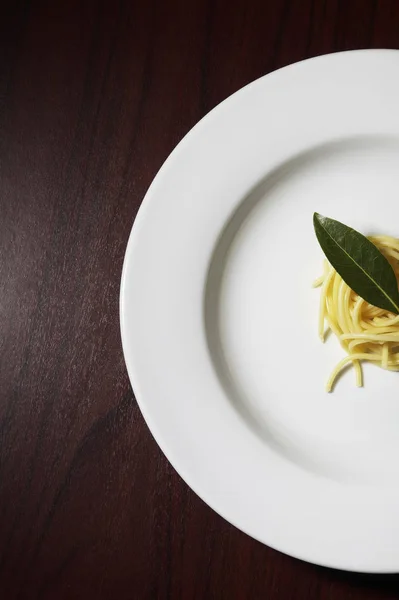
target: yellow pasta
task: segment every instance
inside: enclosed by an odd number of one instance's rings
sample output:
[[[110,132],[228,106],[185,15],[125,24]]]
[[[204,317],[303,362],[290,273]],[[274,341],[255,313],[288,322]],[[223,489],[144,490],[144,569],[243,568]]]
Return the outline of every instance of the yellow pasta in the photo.
[[[340,361],[333,371],[327,382],[326,389],[330,392],[340,371],[350,363],[355,367],[356,383],[360,388],[363,384],[361,362],[367,360],[387,370],[399,371],[399,316],[389,311],[375,307],[364,300],[349,288],[332,266],[325,259],[324,264],[323,275],[314,282],[314,287],[321,287],[319,319],[319,336],[324,343],[326,330],[325,326],[335,334],[348,355]],[[369,238],[378,248],[391,264],[399,280],[399,240],[388,236],[376,236]]]

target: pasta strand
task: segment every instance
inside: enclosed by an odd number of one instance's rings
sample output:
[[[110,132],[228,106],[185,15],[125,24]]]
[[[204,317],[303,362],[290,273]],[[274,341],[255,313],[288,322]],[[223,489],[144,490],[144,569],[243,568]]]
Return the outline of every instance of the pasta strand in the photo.
[[[361,298],[343,281],[341,277],[328,262],[324,261],[323,275],[314,282],[314,287],[321,287],[318,331],[320,338],[324,343],[325,335],[325,324],[335,334],[348,355],[340,361],[331,374],[326,385],[326,391],[331,391],[341,370],[352,362],[355,372],[357,386],[361,387],[363,383],[361,361],[369,361],[385,369],[399,371],[399,316],[389,311],[373,306]],[[398,279],[399,275],[399,240],[388,236],[374,236],[369,238],[391,264]]]

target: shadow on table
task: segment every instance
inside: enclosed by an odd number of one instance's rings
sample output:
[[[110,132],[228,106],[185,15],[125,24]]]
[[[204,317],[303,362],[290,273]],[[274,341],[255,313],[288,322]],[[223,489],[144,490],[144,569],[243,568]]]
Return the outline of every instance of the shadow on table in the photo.
[[[384,595],[379,596],[384,599],[385,595],[390,598],[395,597],[399,597],[399,574],[370,574],[354,573],[324,568],[322,567],[315,567],[321,576],[324,572],[324,577],[330,581],[333,588],[335,582],[337,584],[345,584],[349,587],[355,588],[358,590],[363,588],[366,591],[374,590]]]

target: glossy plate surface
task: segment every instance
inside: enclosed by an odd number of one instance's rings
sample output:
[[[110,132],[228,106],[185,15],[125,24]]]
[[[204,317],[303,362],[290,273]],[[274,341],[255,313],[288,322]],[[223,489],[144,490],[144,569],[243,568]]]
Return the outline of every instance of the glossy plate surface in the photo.
[[[148,192],[133,227],[126,254],[121,287],[121,327],[124,352],[129,375],[144,418],[164,453],[192,489],[223,517],[253,537],[285,553],[325,566],[367,572],[399,571],[399,375],[365,364],[365,388],[356,389],[354,373],[349,369],[337,383],[333,394],[324,393],[325,380],[344,352],[332,337],[322,346],[317,333],[318,291],[311,288],[312,281],[321,273],[323,256],[313,232],[312,217],[314,210],[348,224],[366,234],[399,234],[399,52],[380,50],[334,54],[291,65],[250,84],[217,107],[188,134],[163,165]]]

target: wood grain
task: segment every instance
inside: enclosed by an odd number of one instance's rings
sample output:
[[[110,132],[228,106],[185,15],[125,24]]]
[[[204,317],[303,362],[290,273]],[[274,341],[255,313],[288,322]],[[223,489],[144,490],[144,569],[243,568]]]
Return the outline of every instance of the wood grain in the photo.
[[[3,0],[0,9],[0,597],[6,600],[66,599],[203,600],[309,599],[358,600],[399,598],[399,578],[345,574],[302,563],[253,541],[220,518],[190,491],[161,454],[141,417],[128,381],[121,350],[118,317],[118,295],[122,262],[131,225],[148,186],[172,148],[207,111],[248,82],[276,68],[307,57],[344,49],[374,47],[399,47],[399,3],[395,0],[192,0]]]

